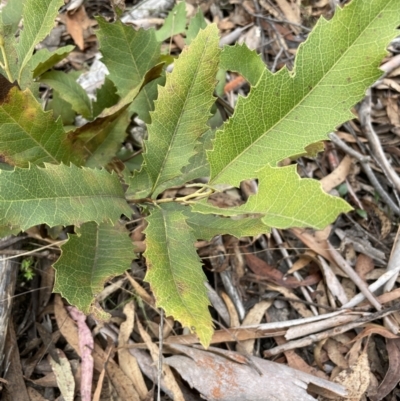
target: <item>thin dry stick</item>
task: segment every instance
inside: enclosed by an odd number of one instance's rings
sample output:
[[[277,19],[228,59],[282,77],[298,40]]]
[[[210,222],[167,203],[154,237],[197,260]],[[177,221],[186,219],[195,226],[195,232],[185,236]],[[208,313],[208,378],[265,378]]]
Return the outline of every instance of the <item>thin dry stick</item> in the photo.
[[[367,93],[367,95],[361,105],[359,112],[360,123],[364,129],[364,132],[367,138],[373,154],[377,162],[380,166],[386,176],[392,184],[397,191],[400,192],[400,178],[388,161],[385,155],[378,137],[374,130],[372,126],[371,119],[371,100],[370,89]]]
[[[289,257],[289,253],[287,251],[283,246],[283,243],[279,233],[277,229],[272,228],[272,234],[279,248],[287,263],[289,268],[293,267],[292,266],[292,263]],[[312,302],[312,299],[310,295],[307,290],[307,288],[310,289],[309,287],[305,288],[304,286],[301,286],[300,289],[301,290],[303,295],[308,302]],[[314,306],[310,305],[310,308],[315,316],[319,315],[317,308]],[[302,276],[297,272],[293,272],[294,277],[300,281],[304,280],[303,279]]]
[[[388,272],[393,270],[398,266],[400,265],[400,228],[399,226],[396,236],[395,240],[387,267]],[[391,291],[395,283],[397,278],[397,274],[391,278],[387,283],[384,288],[384,291],[387,292]]]
[[[270,357],[281,353],[290,350],[308,346],[314,343],[346,332],[355,328],[363,325],[368,322],[383,318],[391,314],[396,311],[400,309],[400,304],[398,303],[392,307],[385,310],[374,313],[363,317],[353,322],[346,324],[342,326],[333,328],[326,331],[308,336],[299,340],[291,341],[284,344],[265,351],[264,352],[264,357]]]
[[[12,304],[12,300],[17,279],[17,270],[12,261],[0,256],[0,290],[3,298],[0,302],[0,373],[2,373],[5,368],[3,365],[5,354],[3,353],[9,321],[11,314]],[[7,241],[11,237],[6,237],[0,240],[0,244],[3,241]]]
[[[232,282],[232,276],[230,270],[224,270],[220,272],[220,276],[225,289],[229,297],[232,301],[235,306],[237,312],[240,320],[244,319],[246,312],[240,295],[237,288]],[[226,257],[226,250],[222,240],[221,236],[215,238],[215,242],[222,251],[223,249],[223,254],[219,256],[225,261]]]
[[[23,256],[34,255],[38,254],[41,256],[48,256],[46,255],[40,254],[39,251],[40,251],[51,248],[54,246],[56,246],[64,244],[67,241],[65,240],[61,240],[45,246],[34,249],[36,250],[29,251],[25,251],[16,255],[8,257],[3,259],[4,261],[13,259],[18,258]],[[0,252],[0,254],[6,252],[2,251],[4,252]]]
[[[381,287],[387,282],[391,280],[393,276],[396,277],[400,270],[400,262],[394,269],[390,270],[389,270],[381,276],[373,283],[368,287],[370,292],[374,292]],[[360,293],[356,295],[349,301],[342,306],[342,309],[352,308],[362,302],[365,298],[364,294]]]
[[[338,252],[333,248],[328,241],[328,246],[329,252],[335,261],[338,265],[349,277],[356,285],[371,304],[374,307],[379,311],[382,309],[382,306],[377,298],[372,294],[367,285],[358,275]],[[394,334],[397,334],[399,330],[397,323],[396,325],[389,317],[385,319],[385,326],[389,328]]]
[[[163,329],[164,317],[164,313],[163,309],[160,309],[160,314],[159,335],[159,352],[158,365],[157,386],[158,386],[157,393],[157,401],[161,401],[161,384],[162,376],[163,354]]]
[[[333,248],[331,244],[328,242],[328,250],[330,254],[335,262],[349,277],[353,281],[363,294],[374,307],[379,311],[382,309],[382,306],[376,298],[370,291],[367,285],[352,268],[336,249]]]
[[[380,66],[380,68],[384,73],[384,74],[381,78],[381,79],[385,77],[389,74],[394,70],[400,66],[400,54],[398,54],[395,56],[390,58],[390,60],[384,64]],[[377,84],[373,85],[376,86],[376,85]]]
[[[370,165],[371,158],[360,153],[356,151],[339,138],[335,133],[330,133],[329,137],[332,142],[339,147],[345,152],[355,158],[360,162],[362,167],[370,182],[384,202],[385,202],[392,211],[396,215],[400,216],[400,209],[393,201],[383,188],[378,180],[375,175]]]

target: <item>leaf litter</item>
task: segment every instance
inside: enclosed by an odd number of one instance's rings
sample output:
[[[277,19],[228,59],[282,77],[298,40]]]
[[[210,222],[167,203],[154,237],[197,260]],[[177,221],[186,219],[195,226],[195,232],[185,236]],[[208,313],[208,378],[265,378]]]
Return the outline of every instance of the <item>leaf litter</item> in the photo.
[[[355,210],[339,217],[333,225],[323,232],[304,229],[276,230],[273,234],[235,238],[228,235],[197,242],[196,246],[213,289],[212,302],[215,331],[208,351],[197,347],[198,338],[177,323],[163,317],[155,307],[154,299],[147,283],[143,281],[146,268],[142,257],[134,262],[124,281],[102,298],[102,307],[112,314],[111,322],[103,325],[94,315],[86,318],[86,332],[72,320],[60,296],[42,296],[53,277],[45,265],[59,257],[58,241],[66,238],[66,231],[56,233],[45,227],[31,228],[17,246],[1,245],[2,259],[32,253],[35,276],[31,281],[19,275],[13,301],[13,311],[3,360],[1,384],[5,399],[12,399],[17,388],[22,399],[74,399],[79,393],[83,400],[86,389],[95,399],[147,400],[156,397],[159,384],[163,399],[190,400],[255,400],[393,400],[398,393],[400,350],[397,336],[399,322],[397,276],[399,269],[400,242],[397,236],[399,209],[396,197],[400,167],[398,100],[400,89],[400,63],[396,63],[400,47],[395,39],[389,47],[391,53],[383,62],[384,77],[377,81],[361,105],[354,109],[356,119],[344,124],[331,134],[332,141],[317,157],[307,153],[300,159],[299,172],[302,177],[321,179],[325,190],[348,195]],[[285,65],[292,67],[297,49],[319,16],[332,17],[332,2],[268,1],[241,2],[231,1],[225,9],[210,1],[201,4],[202,13],[211,21],[216,22],[226,43],[245,42],[257,48],[270,70],[278,71]],[[67,32],[80,47],[69,54],[63,68],[81,70],[97,51],[97,44],[85,29],[96,25],[94,15],[112,16],[112,7],[97,0],[81,6],[79,13],[85,16],[85,26],[67,24]],[[247,95],[249,89],[245,79],[235,72],[227,72],[228,81],[222,91],[228,104],[233,107],[239,95]],[[243,185],[240,191],[227,188],[215,203],[236,205],[237,199],[246,199],[247,191]],[[180,53],[184,37],[179,32],[163,46],[172,54]],[[153,26],[166,18],[165,9],[158,15],[145,15],[139,23]],[[46,320],[50,322],[50,343],[46,343],[37,326]],[[195,2],[186,1],[186,13],[193,16],[196,12]],[[143,237],[136,233],[135,245],[144,251]],[[185,188],[176,187],[172,196],[186,196]],[[72,43],[65,33],[59,46]],[[159,339],[164,341],[163,356],[159,355]],[[143,220],[136,214],[137,222],[129,226],[131,231]],[[95,341],[80,346],[85,335]],[[85,353],[93,357],[93,367],[87,364]],[[160,381],[158,368],[159,360],[164,362]],[[21,45],[18,51],[24,56],[27,50]],[[1,263],[16,263],[14,258]],[[164,325],[161,336],[159,330],[161,321]],[[128,137],[124,146],[132,146]],[[53,359],[52,348],[59,357]]]

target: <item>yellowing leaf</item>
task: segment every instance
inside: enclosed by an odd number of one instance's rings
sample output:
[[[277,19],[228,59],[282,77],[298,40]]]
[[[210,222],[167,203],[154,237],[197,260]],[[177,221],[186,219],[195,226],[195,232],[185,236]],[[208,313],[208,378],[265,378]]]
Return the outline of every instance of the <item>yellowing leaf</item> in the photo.
[[[211,317],[208,311],[209,302],[205,285],[206,278],[202,270],[201,264],[194,245],[196,240],[191,229],[188,225],[181,205],[163,204],[151,210],[150,215],[146,218],[148,225],[145,231],[146,235],[146,251],[144,255],[147,262],[148,270],[145,280],[149,282],[157,300],[157,306],[163,308],[168,316],[171,315],[198,335],[201,342],[205,347],[209,345],[213,331]]]
[[[73,153],[71,144],[63,128],[61,120],[54,121],[51,112],[44,112],[41,107],[32,94],[29,89],[21,91],[15,86],[0,103],[0,145],[1,153],[5,159],[10,164],[25,167],[30,163],[38,164],[49,163],[59,164],[59,162],[81,164],[82,156],[75,150]]]
[[[210,107],[214,101],[213,92],[215,85],[215,76],[218,68],[219,54],[217,26],[210,25],[198,35],[188,48],[184,50],[175,64],[173,72],[167,76],[166,86],[159,88],[158,98],[155,104],[155,110],[151,115],[152,123],[148,128],[149,138],[145,143],[145,151],[144,155],[145,167],[152,181],[152,190],[154,198],[158,193],[156,188],[167,181],[179,176],[182,168],[187,165],[190,157],[194,155],[194,149],[197,141],[201,134],[207,131],[207,121],[210,115]]]
[[[134,255],[132,243],[124,226],[119,223],[115,226],[104,224],[98,225],[92,221],[82,225],[78,230],[76,235],[70,235],[67,243],[62,246],[62,254],[54,266],[56,273],[54,292],[60,293],[70,303],[86,314],[91,313],[93,303],[97,295],[103,290],[105,282],[115,276],[121,274],[129,268]]]
[[[94,221],[98,223],[107,222],[114,222],[123,214],[130,215],[131,211],[124,197],[124,192],[117,176],[104,170],[81,168],[72,166],[46,164],[44,169],[31,165],[29,169],[16,168],[12,171],[0,170],[0,226],[7,226],[11,229],[17,227],[24,230],[38,224],[46,223],[50,226],[61,225],[79,225],[88,221]]]
[[[234,115],[216,135],[213,150],[207,153],[211,168],[211,184],[222,183],[238,186],[241,180],[257,177],[257,171],[267,164],[274,165],[285,158],[303,153],[306,146],[327,138],[327,134],[340,124],[353,117],[349,109],[364,96],[365,90],[382,74],[378,67],[386,52],[385,47],[397,34],[395,29],[399,24],[400,0],[376,0],[372,1],[353,1],[342,9],[336,8],[335,15],[329,22],[321,17],[308,39],[300,47],[297,54],[294,70],[291,72],[284,68],[274,75],[266,69],[257,84],[251,91],[247,98],[239,98]]]

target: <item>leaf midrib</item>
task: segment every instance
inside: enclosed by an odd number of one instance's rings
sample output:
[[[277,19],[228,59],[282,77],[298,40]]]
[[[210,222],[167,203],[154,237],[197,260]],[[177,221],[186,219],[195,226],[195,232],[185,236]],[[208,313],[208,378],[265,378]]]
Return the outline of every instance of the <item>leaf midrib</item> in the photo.
[[[171,261],[172,263],[172,256],[170,252],[170,248],[167,245],[167,241],[165,241],[167,251],[168,255],[169,267],[174,284],[175,290],[180,300],[188,314],[189,315],[190,315],[192,319],[195,319],[195,316],[191,313],[190,309],[187,304],[183,298],[180,294],[179,287],[175,279],[175,273],[174,275]],[[169,226],[167,223],[167,221],[166,217],[163,217],[168,215],[168,211],[166,211],[161,208],[161,213],[163,222],[165,238],[169,238],[168,234],[168,230]],[[183,217],[181,213],[181,217]]]
[[[188,101],[191,97],[191,92],[196,82],[195,78],[191,80],[191,81],[187,95],[185,99],[184,104],[181,110],[176,126],[175,126],[169,146],[164,158],[160,169],[152,188],[151,193],[153,193],[157,189],[158,183],[161,179],[164,168],[169,158],[168,157],[172,149],[176,139],[177,133],[180,127],[180,122],[183,116],[186,111],[186,106]],[[204,44],[203,49],[200,60],[197,64],[195,71],[194,77],[197,77],[200,66],[202,67],[201,59],[203,61],[204,56],[207,52],[207,44],[211,38],[209,34],[206,39]]]

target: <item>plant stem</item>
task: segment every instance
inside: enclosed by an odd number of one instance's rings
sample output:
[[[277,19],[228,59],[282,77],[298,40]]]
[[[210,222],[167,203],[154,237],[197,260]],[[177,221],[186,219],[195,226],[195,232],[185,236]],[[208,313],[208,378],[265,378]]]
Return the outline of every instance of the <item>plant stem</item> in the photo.
[[[197,191],[191,194],[182,197],[178,197],[161,199],[157,200],[149,198],[135,199],[127,199],[128,202],[133,203],[151,203],[157,205],[163,203],[177,202],[179,203],[190,204],[194,203],[194,200],[199,200],[208,197],[216,190],[206,185],[202,185],[202,187]],[[197,186],[200,184],[196,184],[192,185],[188,185],[188,187],[193,186]]]
[[[0,67],[6,72],[8,80],[13,83],[13,79],[10,71],[6,54],[4,46],[4,40],[3,36],[0,35],[0,47],[3,59],[4,64],[3,65],[0,61]]]

